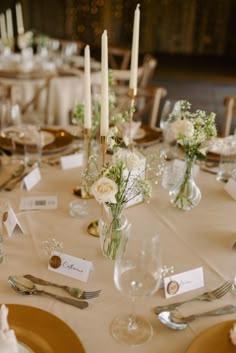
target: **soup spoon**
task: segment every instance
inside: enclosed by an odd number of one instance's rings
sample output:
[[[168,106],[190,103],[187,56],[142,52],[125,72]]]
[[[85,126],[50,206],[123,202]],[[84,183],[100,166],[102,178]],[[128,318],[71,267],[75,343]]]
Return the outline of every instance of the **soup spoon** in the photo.
[[[236,313],[236,306],[232,305],[227,305],[220,308],[205,312],[184,317],[175,312],[168,311],[164,311],[159,314],[158,315],[158,319],[164,324],[170,328],[176,330],[182,330],[186,328],[187,328],[188,324],[189,323],[195,320],[196,318],[210,316],[216,316],[230,314]]]
[[[41,295],[51,297],[57,299],[57,300],[67,304],[72,305],[78,308],[83,309],[87,307],[88,306],[88,302],[84,301],[82,301],[57,295],[46,291],[37,289],[33,282],[21,276],[9,276],[8,278],[8,282],[12,287],[15,290],[19,293],[23,295]]]

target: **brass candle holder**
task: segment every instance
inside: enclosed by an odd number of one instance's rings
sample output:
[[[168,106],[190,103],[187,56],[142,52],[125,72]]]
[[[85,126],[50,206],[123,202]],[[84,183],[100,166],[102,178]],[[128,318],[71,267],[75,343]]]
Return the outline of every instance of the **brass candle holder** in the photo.
[[[130,96],[130,111],[129,128],[129,139],[130,141],[129,146],[131,150],[133,149],[132,132],[131,134],[132,128],[133,116],[133,112],[132,108],[134,108],[135,99],[137,95],[137,88],[129,88],[128,93],[129,98]]]
[[[106,154],[107,147],[106,136],[101,136],[100,138],[101,148],[101,152],[102,156],[101,160],[102,166],[103,168],[105,166]],[[96,220],[91,222],[90,222],[87,228],[88,233],[93,236],[95,237],[99,237],[98,224],[98,220]],[[103,215],[104,209],[102,204],[101,207],[101,215]]]
[[[85,163],[85,168],[89,167],[88,166],[88,161],[90,156],[91,150],[90,140],[91,134],[91,129],[85,128],[84,131],[84,137],[85,155],[86,160]],[[85,191],[83,186],[79,186],[74,189],[74,194],[82,199],[90,199],[94,197]]]

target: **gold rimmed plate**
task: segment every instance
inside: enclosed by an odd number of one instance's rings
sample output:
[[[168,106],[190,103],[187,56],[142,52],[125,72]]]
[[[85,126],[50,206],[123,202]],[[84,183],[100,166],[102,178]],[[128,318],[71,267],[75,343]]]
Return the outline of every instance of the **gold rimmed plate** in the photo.
[[[209,328],[196,337],[190,345],[185,353],[207,353],[211,352],[218,353],[236,353],[236,346],[231,343],[230,336],[230,331],[233,326],[236,322],[236,320],[231,320],[229,321],[221,322]]]
[[[138,145],[140,145],[146,147],[150,146],[153,144],[160,142],[162,137],[162,133],[161,129],[157,128],[154,129],[147,125],[141,125],[140,130],[141,134],[137,137],[139,138],[134,138],[135,143]]]
[[[60,152],[61,151],[69,145],[71,144],[74,138],[70,133],[63,129],[42,128],[41,131],[51,135],[52,136],[51,141],[51,143],[49,143],[43,146],[43,154],[47,154]],[[1,147],[7,150],[12,151],[12,143],[10,138],[4,137],[0,137],[0,147]],[[16,141],[16,152],[19,153],[23,153],[24,151],[24,146],[23,144]]]
[[[69,326],[68,326],[60,319],[50,313],[35,307],[13,304],[5,304],[9,309],[9,313],[8,317],[9,325],[15,331],[17,339],[24,346],[29,348],[27,351],[37,353],[46,353],[44,352],[53,353],[62,353],[69,352],[86,353],[79,339]]]

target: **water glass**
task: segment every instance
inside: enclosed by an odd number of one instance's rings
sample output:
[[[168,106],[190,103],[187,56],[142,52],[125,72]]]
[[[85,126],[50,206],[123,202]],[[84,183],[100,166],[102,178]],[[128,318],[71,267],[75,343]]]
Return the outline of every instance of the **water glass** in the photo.
[[[230,136],[226,140],[222,142],[222,145],[219,166],[218,165],[218,170],[216,178],[219,181],[228,181],[232,176],[236,167],[236,155],[235,151],[236,145],[236,137],[234,136]]]
[[[35,166],[40,166],[42,154],[42,144],[43,146],[42,135],[40,129],[37,125],[28,125],[23,128],[24,138],[24,159],[25,165],[30,167]]]

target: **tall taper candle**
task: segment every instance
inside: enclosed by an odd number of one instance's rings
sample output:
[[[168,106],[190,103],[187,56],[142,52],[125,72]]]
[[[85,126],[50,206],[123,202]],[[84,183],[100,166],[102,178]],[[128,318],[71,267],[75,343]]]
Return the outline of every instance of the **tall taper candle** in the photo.
[[[86,45],[85,50],[84,61],[85,59],[84,72],[84,77],[85,97],[84,116],[84,128],[87,129],[91,129],[92,122],[91,119],[91,86],[90,67],[90,49],[89,45]]]
[[[17,30],[18,34],[23,34],[24,32],[23,16],[22,12],[22,8],[21,3],[17,3],[16,6],[16,14],[17,26]]]
[[[140,18],[140,13],[139,4],[137,4],[137,6],[135,10],[134,18],[133,31],[132,45],[131,60],[131,68],[130,79],[130,83],[129,85],[130,89],[136,90],[137,88],[138,68],[138,64],[139,44],[139,38]]]
[[[3,41],[4,42],[7,38],[6,25],[5,16],[2,12],[2,14],[0,14],[0,26],[1,34],[1,38]]]
[[[14,37],[13,30],[12,14],[12,13],[11,9],[7,9],[6,12],[7,29],[7,35],[9,39],[12,39]]]
[[[100,131],[100,136],[107,136],[108,131],[109,127],[109,115],[108,86],[108,48],[107,31],[105,30],[102,35],[102,40],[101,44],[102,48],[101,61],[101,81],[102,79],[101,88],[101,112]]]

